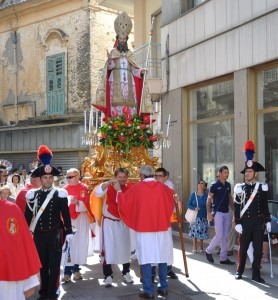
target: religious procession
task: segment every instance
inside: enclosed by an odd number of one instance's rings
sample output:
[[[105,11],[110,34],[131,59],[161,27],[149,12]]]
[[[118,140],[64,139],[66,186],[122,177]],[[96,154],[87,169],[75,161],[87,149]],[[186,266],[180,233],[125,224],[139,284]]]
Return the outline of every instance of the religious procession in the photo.
[[[259,299],[274,299],[278,288],[273,282],[277,272],[278,221],[274,204],[270,200],[270,191],[274,193],[273,183],[265,178],[269,170],[255,157],[258,147],[251,139],[240,140],[237,146],[243,155],[236,157],[240,172],[234,177],[234,169],[229,157],[229,142],[221,146],[217,141],[208,143],[201,168],[195,159],[192,163],[194,175],[190,180],[185,170],[181,171],[185,180],[191,181],[191,191],[183,192],[180,187],[182,179],[175,181],[163,160],[155,155],[154,151],[162,148],[168,150],[176,138],[168,134],[175,121],[172,114],[167,114],[164,133],[161,129],[161,116],[154,114],[154,103],[149,91],[148,66],[153,28],[151,29],[145,66],[138,64],[135,55],[129,48],[128,41],[134,24],[128,13],[123,11],[113,21],[115,36],[112,50],[106,50],[107,58],[97,82],[96,92],[92,98],[89,111],[84,111],[84,134],[80,138],[89,151],[82,161],[80,168],[70,167],[64,170],[50,143],[39,143],[36,155],[28,166],[17,163],[15,168],[11,158],[0,159],[0,300],[101,299],[180,299],[242,299],[259,293]],[[215,280],[216,286],[207,286],[208,280]],[[97,270],[91,279],[89,267]],[[203,146],[196,149],[199,155]],[[230,130],[224,124],[222,130]],[[220,296],[209,296],[218,292]],[[89,282],[94,281],[94,289]],[[184,152],[184,157],[191,154]]]

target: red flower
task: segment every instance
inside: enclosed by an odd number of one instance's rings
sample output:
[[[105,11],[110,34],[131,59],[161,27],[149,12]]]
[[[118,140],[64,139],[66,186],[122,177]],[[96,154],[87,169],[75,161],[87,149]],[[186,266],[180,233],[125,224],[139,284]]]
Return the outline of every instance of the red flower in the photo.
[[[143,119],[143,123],[146,124],[150,124],[150,116],[148,115],[149,116],[144,116]],[[156,120],[157,119],[152,118],[151,123],[154,123]]]
[[[100,135],[100,139],[102,139],[106,137],[106,134],[104,133]]]
[[[126,120],[131,121],[132,119],[132,115],[128,114],[127,116],[126,114]]]
[[[127,128],[128,127],[130,127],[128,126],[132,124],[133,123],[129,120],[125,120],[124,122]]]
[[[126,106],[125,105],[122,109],[123,114],[125,115],[129,115],[130,113],[130,108]]]
[[[125,137],[123,136],[119,136],[119,140],[122,142],[126,141],[125,140]]]
[[[113,123],[112,126],[113,129],[118,130],[119,128],[117,124],[115,123]]]
[[[141,141],[145,140],[145,137],[144,136],[140,136],[139,138]]]
[[[143,119],[143,123],[145,124],[149,124],[150,122],[150,117],[148,116],[144,116]]]
[[[149,137],[149,140],[153,141],[157,141],[157,136],[155,136],[153,135]]]
[[[141,127],[139,128],[143,130],[146,129],[146,124],[142,124],[139,126]]]

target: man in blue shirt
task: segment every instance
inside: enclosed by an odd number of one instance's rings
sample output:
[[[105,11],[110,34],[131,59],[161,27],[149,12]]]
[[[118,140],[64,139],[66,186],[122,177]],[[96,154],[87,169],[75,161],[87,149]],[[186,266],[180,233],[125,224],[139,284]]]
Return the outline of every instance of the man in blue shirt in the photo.
[[[218,180],[212,183],[210,189],[209,195],[207,199],[207,220],[210,221],[214,220],[215,231],[215,235],[206,250],[206,258],[210,263],[214,263],[214,258],[213,260],[212,254],[216,247],[219,243],[221,247],[220,258],[220,264],[233,265],[236,263],[231,261],[227,257],[228,237],[229,231],[229,227],[231,223],[231,217],[229,213],[229,204],[232,210],[233,208],[233,200],[231,194],[231,185],[227,181],[229,174],[229,170],[227,166],[222,166],[219,170],[219,175]]]

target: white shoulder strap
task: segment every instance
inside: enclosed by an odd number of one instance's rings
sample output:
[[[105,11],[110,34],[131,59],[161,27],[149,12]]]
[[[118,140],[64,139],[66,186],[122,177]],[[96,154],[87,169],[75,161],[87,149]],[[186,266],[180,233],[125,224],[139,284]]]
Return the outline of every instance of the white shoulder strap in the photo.
[[[247,202],[243,208],[240,213],[240,218],[241,218],[252,202],[258,190],[259,186],[259,184],[261,183],[257,182],[253,191],[253,192]]]
[[[54,187],[47,196],[43,204],[40,208],[35,217],[32,221],[29,227],[30,231],[33,232],[34,232],[36,225],[41,215],[52,198],[56,190]]]
[[[195,191],[196,203],[197,203],[197,207],[199,207],[197,194]]]

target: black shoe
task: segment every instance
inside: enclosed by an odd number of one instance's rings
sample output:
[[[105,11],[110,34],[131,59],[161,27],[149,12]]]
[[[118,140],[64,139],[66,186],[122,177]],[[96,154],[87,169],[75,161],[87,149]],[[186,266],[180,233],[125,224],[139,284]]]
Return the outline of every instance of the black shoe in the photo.
[[[257,282],[260,283],[265,283],[265,280],[263,278],[259,277],[252,277],[252,280]]]
[[[214,260],[212,254],[210,254],[206,252],[204,253],[206,253],[206,257],[207,259],[210,263],[214,263]]]
[[[242,279],[242,274],[238,272],[236,272],[235,277],[235,279],[239,280]]]
[[[178,279],[178,276],[171,270],[167,273],[167,277],[169,277],[173,279]]]
[[[226,261],[220,261],[220,264],[233,265],[235,265],[235,262],[233,262],[228,259],[224,260]]]
[[[145,292],[140,292],[139,295],[140,298],[153,299],[154,299],[154,295],[153,294],[149,294]]]
[[[159,290],[158,288],[157,292],[159,295],[163,295],[164,297],[164,295],[168,295],[168,290]]]

